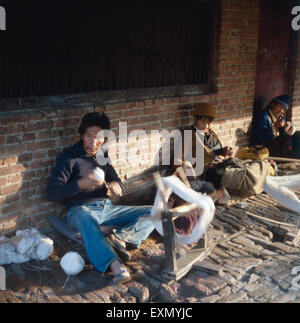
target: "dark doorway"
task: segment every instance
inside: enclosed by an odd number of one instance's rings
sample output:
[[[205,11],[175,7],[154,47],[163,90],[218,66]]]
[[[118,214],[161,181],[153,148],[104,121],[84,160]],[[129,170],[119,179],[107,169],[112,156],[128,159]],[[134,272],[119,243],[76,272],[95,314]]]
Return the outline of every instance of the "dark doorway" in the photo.
[[[261,4],[260,27],[258,49],[255,96],[254,109],[254,113],[264,108],[271,99],[282,94],[289,94],[292,60],[291,49],[292,29],[291,25],[292,17],[291,13],[294,0],[262,0]]]

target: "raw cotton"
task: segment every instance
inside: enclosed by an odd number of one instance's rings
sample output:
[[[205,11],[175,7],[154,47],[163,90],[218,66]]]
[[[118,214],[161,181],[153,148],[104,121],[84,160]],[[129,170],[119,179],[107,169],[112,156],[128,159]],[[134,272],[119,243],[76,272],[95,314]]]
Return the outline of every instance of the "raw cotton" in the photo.
[[[0,265],[15,263],[21,263],[26,262],[32,259],[41,261],[47,259],[53,251],[53,241],[45,236],[41,235],[37,229],[34,228],[30,229],[17,231],[16,236],[21,236],[19,241],[10,242],[0,245]],[[0,242],[6,239],[5,237],[0,237]]]
[[[265,181],[264,188],[265,192],[281,204],[287,208],[292,211],[300,214],[300,201],[296,195],[292,190],[300,190],[300,174],[296,175],[286,176],[274,177],[270,176],[266,178],[266,183]]]
[[[172,193],[173,192],[185,201],[189,203],[196,204],[199,206],[200,216],[194,228],[189,236],[181,235],[175,232],[176,237],[181,243],[186,244],[190,244],[198,240],[203,237],[213,219],[215,211],[215,206],[211,198],[205,194],[199,193],[188,187],[176,176],[172,176],[168,177],[163,177],[162,180],[165,187],[165,196],[167,201]],[[162,228],[161,213],[163,209],[163,204],[161,195],[157,191],[157,193],[152,211],[151,216],[152,221],[157,231],[162,235],[163,230]]]

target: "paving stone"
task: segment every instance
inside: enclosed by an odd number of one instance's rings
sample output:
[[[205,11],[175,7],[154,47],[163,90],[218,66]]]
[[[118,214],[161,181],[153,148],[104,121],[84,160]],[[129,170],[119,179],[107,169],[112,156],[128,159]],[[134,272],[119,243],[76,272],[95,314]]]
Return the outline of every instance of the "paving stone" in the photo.
[[[247,294],[248,296],[253,298],[255,299],[267,293],[269,287],[263,286],[262,286],[258,288],[253,290],[254,291],[251,291]]]
[[[199,299],[193,298],[195,297],[187,297],[189,298],[185,298],[183,302],[186,303],[196,303],[200,302]]]
[[[245,282],[237,281],[239,282],[237,282],[232,286],[231,287],[233,293],[237,293],[241,290],[245,288],[244,287],[248,284]]]
[[[255,274],[251,274],[249,278],[248,283],[250,284],[257,281],[257,280],[261,277]]]
[[[103,290],[99,289],[101,290],[94,290],[93,293],[97,295],[104,303],[111,303],[110,296],[108,293]]]
[[[198,282],[196,282],[189,277],[181,280],[181,283],[179,288],[178,293],[182,298],[193,297],[198,299],[212,294],[212,291],[206,286]]]
[[[266,240],[267,243],[270,243],[271,242],[269,236],[264,235],[262,232],[258,231],[256,231],[256,227],[255,226],[255,230],[248,230],[248,234],[252,235],[253,236],[258,237],[264,240]]]
[[[257,290],[262,287],[262,284],[256,281],[257,282],[250,283],[244,287],[244,290],[249,293],[251,292],[255,292],[253,291]]]
[[[266,293],[256,299],[256,301],[260,303],[264,303],[269,302],[277,298],[281,293],[279,289],[270,288],[270,290],[266,291]]]
[[[282,281],[278,283],[279,287],[284,290],[287,290],[291,287],[290,284],[284,281]]]
[[[293,292],[289,292],[283,295],[278,296],[275,300],[276,300],[276,302],[280,303],[284,303],[291,302],[295,300],[297,296],[298,295]]]
[[[281,271],[280,271],[277,273],[271,276],[271,279],[277,283],[279,283],[286,278],[291,275],[291,270],[289,269]]]
[[[157,279],[152,278],[147,275],[146,275],[144,271],[140,269],[134,275],[134,280],[135,280],[141,283],[146,283],[146,282],[153,288],[151,289],[159,290],[161,287],[161,282],[156,280]]]
[[[240,292],[236,294],[232,294],[226,297],[221,298],[216,302],[219,303],[235,303],[242,300],[242,299],[247,298],[247,294],[245,292],[241,291]]]
[[[81,295],[90,303],[104,303],[104,300],[96,294],[95,293],[90,291],[91,292],[86,292]]]
[[[209,296],[201,299],[200,302],[203,303],[216,303],[220,298],[220,296],[218,295],[211,295],[213,296]]]
[[[263,247],[265,249],[269,249],[273,251],[276,251],[276,248],[271,248],[272,244],[272,242],[268,242],[268,241],[259,237],[248,234],[243,235],[250,240],[256,245]]]
[[[222,275],[223,271],[223,267],[218,265],[213,264],[206,261],[207,262],[203,261],[202,262],[198,262],[194,264],[194,266],[192,267],[201,272],[201,271],[212,274],[216,274],[218,276]]]
[[[273,244],[272,242],[271,250],[280,250],[284,252],[285,253],[297,253],[298,255],[299,251],[299,248],[294,248],[286,245],[286,244],[279,242],[274,242]]]
[[[246,273],[239,271],[241,270],[234,270],[232,267],[228,265],[224,265],[224,273],[228,273],[231,276],[236,280],[240,280],[245,274]],[[224,278],[222,275],[222,279],[224,280]]]
[[[233,284],[237,281],[237,279],[233,277],[233,276],[228,273],[223,273],[221,278],[219,278],[228,284],[232,285]]]
[[[221,298],[229,296],[232,292],[231,288],[228,286],[225,287],[218,292],[218,294],[220,297]]]
[[[129,296],[124,296],[123,298],[126,303],[136,303],[137,302],[135,297],[133,296],[127,295]]]
[[[255,244],[252,240],[248,239],[244,234],[243,236],[239,236],[233,239],[232,241],[238,244],[240,244],[246,246],[250,246],[250,247],[255,245]]]
[[[137,282],[133,280],[127,284],[129,293],[131,293],[137,300],[137,302],[141,303],[145,303],[149,302],[150,295],[149,290],[148,288]]]
[[[201,280],[202,283],[210,289],[213,293],[221,289],[226,286],[226,282],[223,280],[222,280],[215,276],[207,276],[200,272],[196,272],[195,274],[199,276],[201,278],[203,278],[203,280]]]
[[[179,296],[175,293],[171,287],[166,284],[162,284],[161,287],[160,294],[163,302],[169,303],[173,303],[177,301],[178,300],[179,302]]]

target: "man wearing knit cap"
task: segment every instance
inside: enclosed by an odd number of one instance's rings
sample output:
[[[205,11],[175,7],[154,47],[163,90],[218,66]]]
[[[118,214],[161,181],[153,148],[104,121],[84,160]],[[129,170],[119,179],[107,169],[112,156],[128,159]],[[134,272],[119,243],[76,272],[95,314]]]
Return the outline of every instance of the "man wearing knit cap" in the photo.
[[[204,150],[204,167],[202,175],[196,174],[196,180],[191,181],[191,185],[194,190],[207,193],[216,193],[217,202],[223,202],[229,197],[227,193],[243,197],[247,197],[252,195],[261,193],[263,189],[262,183],[267,175],[269,175],[268,165],[255,161],[251,163],[246,163],[236,158],[232,158],[234,150],[230,147],[222,147],[221,141],[215,132],[211,129],[211,125],[216,117],[216,110],[214,106],[208,103],[199,103],[194,106],[194,123],[189,127],[182,130],[183,136],[185,136],[185,130],[192,130],[192,139],[189,145],[182,145],[184,152],[183,156],[196,156],[197,151],[196,146],[202,143]],[[193,154],[186,154],[186,150],[191,150]],[[187,141],[183,138],[183,142]],[[195,164],[191,166],[195,167]]]
[[[204,143],[206,148],[208,148],[207,151],[212,151],[216,156],[219,155],[232,157],[233,153],[233,149],[230,147],[225,147],[223,148],[221,143],[218,137],[215,132],[211,128],[211,123],[215,120],[216,116],[216,109],[212,104],[208,103],[199,103],[194,106],[195,109],[194,114],[194,123],[192,126],[192,130],[198,130],[203,133],[204,137]]]
[[[286,121],[285,116],[290,104],[290,96],[286,95],[281,95],[274,98],[264,110],[258,115],[253,117],[251,140],[251,146],[261,145],[265,146],[269,149],[272,156],[290,157],[299,158],[299,133],[296,133],[296,128],[294,124],[289,121]]]

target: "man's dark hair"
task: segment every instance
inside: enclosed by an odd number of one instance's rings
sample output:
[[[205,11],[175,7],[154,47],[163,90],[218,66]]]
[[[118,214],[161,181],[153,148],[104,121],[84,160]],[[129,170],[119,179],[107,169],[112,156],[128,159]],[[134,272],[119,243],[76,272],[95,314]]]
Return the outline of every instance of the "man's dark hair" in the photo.
[[[207,119],[209,123],[210,121],[210,123],[212,122],[216,119],[215,118],[210,116],[197,115],[195,116],[197,120],[202,120]]]
[[[79,129],[80,136],[81,135],[83,135],[88,127],[96,126],[99,127],[104,130],[109,130],[110,128],[110,123],[109,119],[105,113],[101,112],[102,113],[89,113],[85,115],[82,119]]]

